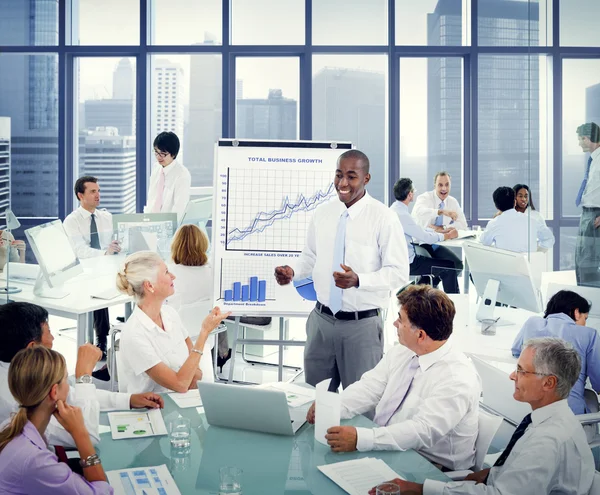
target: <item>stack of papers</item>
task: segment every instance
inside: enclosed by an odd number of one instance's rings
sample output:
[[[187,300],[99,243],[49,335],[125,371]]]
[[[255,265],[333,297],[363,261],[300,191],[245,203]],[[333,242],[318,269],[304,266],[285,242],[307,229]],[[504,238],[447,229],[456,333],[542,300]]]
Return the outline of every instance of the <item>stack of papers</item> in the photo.
[[[172,393],[168,394],[177,405],[180,408],[186,408],[202,406],[202,401],[198,389],[192,389],[185,393]]]
[[[138,468],[110,471],[106,473],[109,483],[112,487],[115,495],[182,495],[165,464],[156,467]]]
[[[108,413],[108,417],[113,440],[121,439],[139,438],[151,436],[166,435],[167,431],[160,409],[155,409],[145,412],[122,412]]]
[[[350,495],[365,495],[370,490],[380,484],[397,478],[404,479],[392,470],[383,460],[374,458],[363,458],[320,466],[316,466],[319,470],[337,484]]]

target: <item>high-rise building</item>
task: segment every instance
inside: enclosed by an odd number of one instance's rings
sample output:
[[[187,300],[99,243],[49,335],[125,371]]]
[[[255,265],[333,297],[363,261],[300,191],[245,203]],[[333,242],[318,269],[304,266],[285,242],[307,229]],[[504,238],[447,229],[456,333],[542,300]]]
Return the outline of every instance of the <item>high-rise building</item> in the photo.
[[[135,136],[135,100],[129,99],[103,99],[101,100],[86,100],[84,103],[84,125],[80,126],[80,130],[88,129],[93,130],[99,127],[117,127],[119,136]]]
[[[500,186],[526,182],[533,191],[534,197],[539,198],[539,166],[540,154],[539,123],[539,56],[488,54],[478,56],[478,156],[473,159],[478,172],[479,217],[491,217],[495,211],[491,193]],[[462,67],[459,58],[444,57],[429,60],[428,69],[428,179],[430,183],[438,170],[446,170],[455,178],[462,178],[462,143],[461,120]],[[537,46],[539,34],[539,7],[538,3],[506,0],[486,0],[478,2],[478,28],[479,44],[486,46]],[[460,45],[461,35],[462,0],[438,0],[434,12],[428,15],[428,45]],[[452,185],[452,195],[460,199],[462,195],[462,182],[456,179]]]
[[[283,97],[282,89],[269,89],[268,99],[241,99],[236,101],[237,110],[236,123],[236,137],[243,139],[269,139],[292,140],[297,139],[297,100]]]
[[[386,95],[386,78],[383,72],[341,68],[326,67],[315,74],[313,81],[313,140],[330,140],[351,141],[353,145],[367,154],[371,163],[379,168],[380,172],[373,174],[367,189],[371,195],[382,200],[385,195],[385,174],[383,165],[386,160],[386,111],[385,107]]]
[[[100,127],[94,130],[80,133],[80,141],[79,145],[80,153],[81,175],[91,175],[97,177],[101,188],[101,201],[100,206],[112,213],[135,213],[136,209],[136,138],[131,136],[119,136],[116,127]]]
[[[152,83],[154,104],[152,107],[152,141],[158,133],[165,131],[175,132],[181,140],[183,136],[184,128],[184,103],[183,99],[185,82],[183,70],[179,64],[173,63],[165,59],[159,59],[154,62],[152,72]],[[183,161],[183,156],[177,157]]]
[[[51,54],[30,55],[16,54],[3,56],[0,68],[0,115],[11,117],[11,202],[13,211],[19,216],[55,216],[58,212],[58,56]],[[58,0],[23,0],[4,3],[0,17],[0,45],[50,45],[58,43]]]
[[[129,58],[122,58],[119,62],[113,74],[113,99],[120,100],[135,100],[135,71]]]
[[[243,85],[244,87],[243,81],[242,79],[236,79],[236,100],[243,99]]]
[[[5,212],[11,206],[10,201],[10,181],[11,153],[10,145],[11,139],[11,125],[10,127],[11,119],[8,117],[0,117],[0,229],[5,223]]]
[[[204,54],[190,56],[189,118],[186,131],[186,137],[183,144],[186,158],[184,164],[190,172],[193,186],[212,186],[213,180],[214,147],[216,142],[222,135],[222,73],[221,59],[220,55]],[[214,44],[214,37],[206,32],[204,44]]]

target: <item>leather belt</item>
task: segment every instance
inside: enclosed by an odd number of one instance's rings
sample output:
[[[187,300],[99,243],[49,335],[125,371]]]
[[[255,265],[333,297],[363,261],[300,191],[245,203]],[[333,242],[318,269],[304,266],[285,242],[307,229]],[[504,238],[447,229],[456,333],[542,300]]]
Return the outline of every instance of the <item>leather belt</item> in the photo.
[[[373,309],[354,312],[349,312],[339,311],[334,315],[330,308],[324,305],[317,301],[316,306],[317,311],[334,317],[339,320],[359,320],[379,315],[379,309]]]

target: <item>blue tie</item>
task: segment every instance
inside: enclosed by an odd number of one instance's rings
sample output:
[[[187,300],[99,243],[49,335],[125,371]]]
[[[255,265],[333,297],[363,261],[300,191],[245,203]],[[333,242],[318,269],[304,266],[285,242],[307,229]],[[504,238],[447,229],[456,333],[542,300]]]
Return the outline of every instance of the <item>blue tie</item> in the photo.
[[[592,161],[592,157],[590,156],[588,160],[587,166],[584,178],[581,184],[578,194],[576,198],[576,207],[580,206],[583,194],[587,185],[590,170]]]
[[[339,221],[336,234],[333,257],[333,263],[332,267],[334,272],[338,272],[342,270],[340,264],[344,263],[346,225],[347,223],[348,213],[347,208],[342,214]],[[342,307],[342,289],[336,286],[335,281],[332,274],[329,301],[329,306],[334,316]]]
[[[436,218],[435,222],[435,226],[443,226],[443,215],[438,215]],[[445,207],[444,201],[442,201],[439,206],[439,209],[444,209]]]

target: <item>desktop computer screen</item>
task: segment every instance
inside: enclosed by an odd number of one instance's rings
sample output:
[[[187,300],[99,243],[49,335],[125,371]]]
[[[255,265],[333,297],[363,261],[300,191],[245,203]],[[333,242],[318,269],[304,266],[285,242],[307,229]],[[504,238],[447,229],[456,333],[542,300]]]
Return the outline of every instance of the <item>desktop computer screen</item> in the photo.
[[[40,270],[50,287],[57,287],[63,284],[67,280],[83,272],[80,262],[76,255],[60,219],[25,230],[25,233],[40,267]],[[36,283],[35,291],[41,290],[41,279],[38,279],[40,283]]]
[[[208,196],[189,200],[179,226],[193,224],[197,226],[206,234],[210,244],[211,243],[213,204],[213,196]]]
[[[169,255],[170,247],[171,242],[177,227],[177,213],[151,213],[149,214],[117,214],[113,215],[113,232],[120,244],[122,252],[129,254],[139,251],[148,250],[157,252],[164,258]]]

